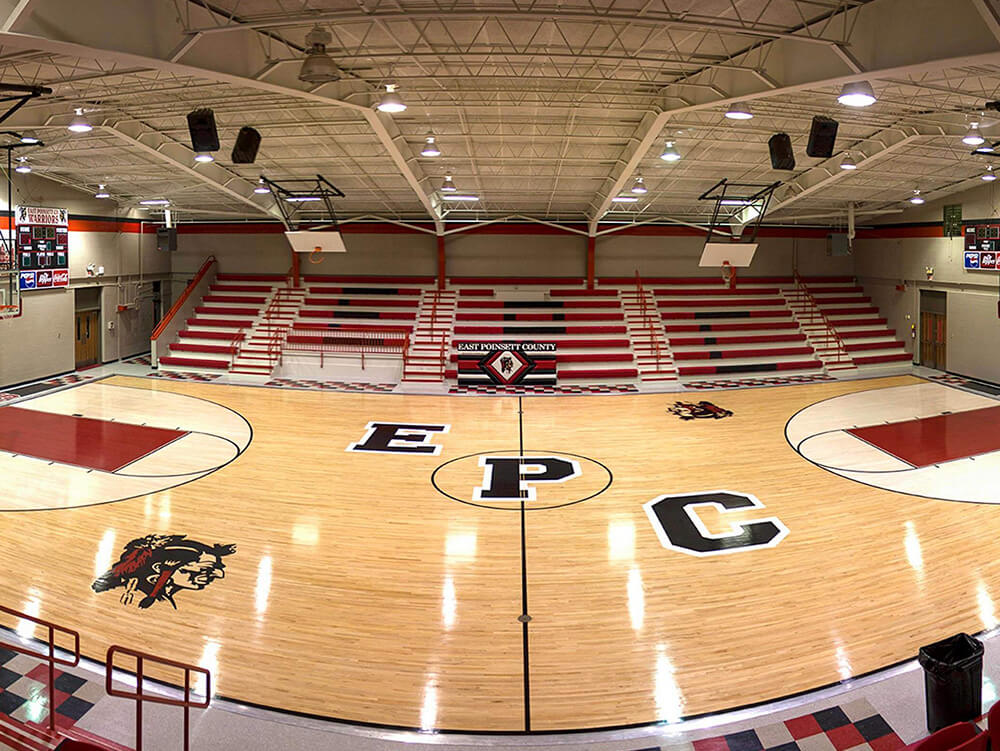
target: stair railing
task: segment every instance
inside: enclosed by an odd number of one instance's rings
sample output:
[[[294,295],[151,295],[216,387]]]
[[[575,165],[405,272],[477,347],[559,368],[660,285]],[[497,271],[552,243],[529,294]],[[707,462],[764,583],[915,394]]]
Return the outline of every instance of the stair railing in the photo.
[[[20,619],[22,623],[30,623],[41,627],[47,631],[46,652],[40,652],[29,649],[19,643],[6,640],[0,640],[1,647],[42,660],[47,664],[46,690],[48,699],[48,725],[50,731],[56,732],[55,720],[56,716],[54,698],[55,665],[73,667],[79,664],[80,656],[80,637],[78,632],[22,612],[0,605],[0,612]],[[56,655],[55,637],[57,633],[71,637],[73,644],[72,649],[63,646],[58,648],[69,654],[69,658],[60,657]],[[34,632],[33,625],[30,632]]]
[[[107,650],[106,661],[106,693],[110,696],[133,700],[136,704],[136,730],[135,747],[136,751],[143,751],[143,703],[148,702],[183,708],[183,750],[190,751],[190,708],[204,709],[209,706],[212,694],[211,685],[211,673],[205,668],[155,656],[151,654],[113,645]],[[183,698],[176,699],[158,694],[149,694],[144,692],[144,681],[147,663],[162,668],[170,668],[183,671]],[[136,691],[118,689],[113,686],[113,675],[116,668],[114,661],[116,654],[133,658],[135,662]],[[199,677],[205,681],[201,691],[202,699],[196,699],[192,682],[192,674]]]
[[[642,328],[645,328],[649,335],[650,342],[653,348],[657,372],[661,371],[661,351],[658,328],[655,324],[653,317],[649,309],[649,305],[644,287],[640,276],[637,269],[635,275],[637,296],[639,300],[639,304]]]
[[[804,299],[809,305],[806,322],[812,325],[822,324],[828,334],[818,338],[820,342],[836,344],[835,364],[853,364],[853,360],[847,351],[846,344],[809,290],[806,282],[796,270],[794,274],[795,288],[800,296],[800,302]]]

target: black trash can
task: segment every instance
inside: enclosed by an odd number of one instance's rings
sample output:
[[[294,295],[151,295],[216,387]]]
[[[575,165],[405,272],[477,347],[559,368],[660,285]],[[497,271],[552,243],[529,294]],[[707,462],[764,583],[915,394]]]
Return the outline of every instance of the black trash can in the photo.
[[[954,636],[920,648],[918,660],[924,671],[927,726],[931,733],[957,722],[974,720],[981,715],[982,691],[983,646],[980,641],[963,632]]]

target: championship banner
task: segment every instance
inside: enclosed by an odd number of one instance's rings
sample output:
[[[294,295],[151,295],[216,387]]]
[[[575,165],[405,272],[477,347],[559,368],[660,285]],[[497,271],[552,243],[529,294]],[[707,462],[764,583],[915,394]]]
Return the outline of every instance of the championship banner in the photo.
[[[456,343],[459,385],[472,385],[488,383],[504,386],[523,384],[556,386],[556,344],[541,342],[474,342],[464,341]]]
[[[68,236],[68,210],[64,208],[21,206],[15,207],[15,245],[19,270],[36,272],[30,276],[21,275],[21,289],[32,289],[69,286]]]

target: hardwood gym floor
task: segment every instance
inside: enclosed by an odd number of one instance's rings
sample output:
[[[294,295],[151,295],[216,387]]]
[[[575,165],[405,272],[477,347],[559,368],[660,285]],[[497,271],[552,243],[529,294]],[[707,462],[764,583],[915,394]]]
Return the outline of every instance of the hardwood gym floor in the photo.
[[[1000,508],[991,504],[993,440],[973,441],[978,457],[934,447],[919,453],[930,464],[897,466],[893,445],[866,442],[860,427],[926,419],[927,431],[900,429],[907,442],[939,441],[941,413],[965,413],[960,432],[967,435],[970,414],[987,419],[995,400],[909,377],[693,394],[557,397],[445,397],[327,393],[115,377],[0,408],[0,461],[8,489],[0,517],[0,602],[80,630],[87,655],[100,659],[111,642],[205,665],[215,672],[217,693],[234,699],[351,721],[408,727],[489,731],[563,730],[640,724],[714,712],[807,690],[913,657],[918,646],[962,630],[973,632],[998,624]],[[907,495],[876,487],[913,471],[918,485],[936,495],[933,472],[949,473],[947,497],[985,501],[973,504]],[[685,420],[667,411],[675,402],[703,400],[733,415]],[[726,510],[716,490],[756,498]]]

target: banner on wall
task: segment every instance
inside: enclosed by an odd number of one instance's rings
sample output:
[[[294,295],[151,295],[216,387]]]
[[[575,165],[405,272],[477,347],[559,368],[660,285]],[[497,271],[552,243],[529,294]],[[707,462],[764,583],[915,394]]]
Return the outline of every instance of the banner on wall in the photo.
[[[556,385],[556,344],[551,342],[462,341],[456,343],[459,385],[492,384],[500,386],[525,385]]]

